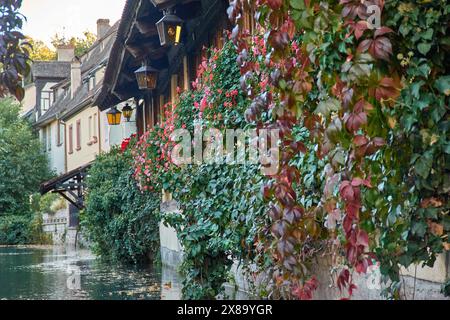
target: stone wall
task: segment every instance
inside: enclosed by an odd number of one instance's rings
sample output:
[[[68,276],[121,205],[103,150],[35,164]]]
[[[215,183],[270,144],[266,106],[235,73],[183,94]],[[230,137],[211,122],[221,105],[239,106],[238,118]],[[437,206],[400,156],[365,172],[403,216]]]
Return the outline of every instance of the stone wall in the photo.
[[[72,247],[76,246],[79,247],[88,247],[89,245],[83,234],[79,232],[77,227],[69,227],[69,209],[62,209],[53,214],[43,214],[43,232],[51,236],[54,245],[66,245]]]
[[[60,245],[65,243],[66,234],[68,222],[68,209],[62,209],[53,214],[43,214],[43,232],[50,235],[54,245]]]

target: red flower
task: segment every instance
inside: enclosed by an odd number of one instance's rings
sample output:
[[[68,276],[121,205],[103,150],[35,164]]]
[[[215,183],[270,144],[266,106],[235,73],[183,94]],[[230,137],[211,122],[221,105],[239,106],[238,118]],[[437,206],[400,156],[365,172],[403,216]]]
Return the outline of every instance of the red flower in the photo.
[[[121,151],[124,152],[125,152],[125,151],[127,148],[131,140],[130,138],[127,138],[123,140],[121,144]]]

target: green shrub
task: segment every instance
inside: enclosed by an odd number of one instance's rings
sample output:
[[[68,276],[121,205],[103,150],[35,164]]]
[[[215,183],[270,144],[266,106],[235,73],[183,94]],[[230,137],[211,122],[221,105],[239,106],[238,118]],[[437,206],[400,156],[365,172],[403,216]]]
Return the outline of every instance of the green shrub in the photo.
[[[130,151],[122,152],[119,148],[115,148],[110,152],[99,156],[90,169],[87,181],[88,194],[86,200],[86,208],[81,215],[81,228],[87,232],[88,238],[93,242],[93,251],[105,259],[128,263],[136,263],[144,261],[151,255],[155,256],[159,246],[159,224],[158,215],[160,202],[158,195],[151,193],[142,194],[132,176]]]
[[[31,241],[31,216],[29,215],[20,216],[12,215],[5,216],[0,216],[0,245],[10,245],[29,244]]]
[[[35,209],[36,203],[32,196],[38,189],[41,182],[51,177],[48,167],[48,161],[46,156],[42,151],[41,144],[28,123],[20,117],[20,106],[10,99],[1,99],[0,104],[0,244],[6,245],[29,244],[39,240],[40,236],[36,237],[39,225],[33,222],[34,218],[32,212],[38,213]]]

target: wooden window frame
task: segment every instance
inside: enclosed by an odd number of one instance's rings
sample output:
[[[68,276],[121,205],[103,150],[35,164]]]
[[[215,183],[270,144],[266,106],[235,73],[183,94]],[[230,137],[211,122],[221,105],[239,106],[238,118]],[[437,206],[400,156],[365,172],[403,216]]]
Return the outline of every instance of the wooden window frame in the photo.
[[[92,134],[93,132],[92,140],[93,144],[99,143],[98,142],[98,138],[99,134],[98,130],[99,126],[98,119],[98,113],[95,113],[93,116],[93,129]]]
[[[62,127],[63,125],[59,119],[57,123],[57,128],[56,137],[57,147],[59,147],[63,145],[64,136],[62,134],[63,132]]]

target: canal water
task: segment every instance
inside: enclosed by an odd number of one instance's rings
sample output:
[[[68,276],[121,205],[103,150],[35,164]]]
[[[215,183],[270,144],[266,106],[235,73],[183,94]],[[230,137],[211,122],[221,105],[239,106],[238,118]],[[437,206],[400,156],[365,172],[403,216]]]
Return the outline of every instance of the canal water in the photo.
[[[143,267],[117,266],[99,261],[89,250],[77,250],[61,247],[32,248],[28,247],[10,247],[4,248],[0,247],[0,299],[65,300],[109,300],[140,299],[144,300],[180,299],[180,286],[177,276],[174,272],[150,267]]]

